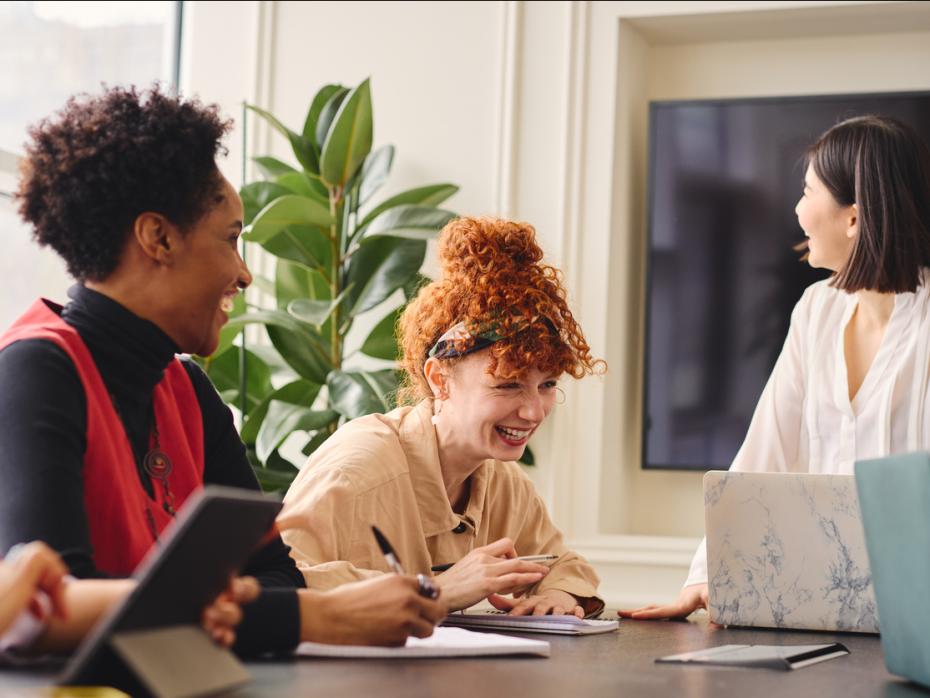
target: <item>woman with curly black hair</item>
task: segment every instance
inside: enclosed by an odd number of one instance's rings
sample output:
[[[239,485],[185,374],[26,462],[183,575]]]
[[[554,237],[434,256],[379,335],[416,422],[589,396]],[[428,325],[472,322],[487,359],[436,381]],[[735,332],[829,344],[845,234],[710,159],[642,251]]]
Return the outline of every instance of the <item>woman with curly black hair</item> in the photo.
[[[216,107],[168,95],[156,88],[140,94],[134,89],[109,89],[100,96],[72,98],[61,112],[31,129],[17,199],[22,217],[32,225],[37,243],[53,247],[77,281],[65,307],[39,299],[0,339],[0,550],[26,540],[45,540],[78,577],[128,577],[189,494],[206,482],[258,489],[230,412],[198,365],[176,353],[212,354],[235,295],[253,280],[237,249],[243,215],[238,193],[218,170],[215,159],[230,123],[221,119]],[[256,576],[265,590],[246,611],[236,648],[244,653],[291,649],[300,640],[359,643],[402,643],[408,634],[429,635],[445,606],[417,595],[417,581],[396,576],[331,594],[301,589],[305,582],[279,537],[255,554],[244,573]]]

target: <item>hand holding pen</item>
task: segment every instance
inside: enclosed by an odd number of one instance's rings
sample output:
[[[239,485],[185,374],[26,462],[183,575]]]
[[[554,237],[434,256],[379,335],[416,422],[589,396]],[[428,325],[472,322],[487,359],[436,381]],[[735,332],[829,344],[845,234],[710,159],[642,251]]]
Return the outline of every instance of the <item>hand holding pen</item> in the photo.
[[[453,565],[434,578],[451,610],[464,609],[495,594],[510,594],[534,586],[548,574],[550,568],[541,564],[518,558],[513,542],[506,537],[492,543],[474,549]]]
[[[372,530],[381,551],[389,567],[396,573],[404,577],[405,573],[401,566],[400,561],[387,539],[383,534],[376,526],[372,525]],[[423,574],[416,575],[420,595],[431,599],[438,598],[440,591],[431,578]]]

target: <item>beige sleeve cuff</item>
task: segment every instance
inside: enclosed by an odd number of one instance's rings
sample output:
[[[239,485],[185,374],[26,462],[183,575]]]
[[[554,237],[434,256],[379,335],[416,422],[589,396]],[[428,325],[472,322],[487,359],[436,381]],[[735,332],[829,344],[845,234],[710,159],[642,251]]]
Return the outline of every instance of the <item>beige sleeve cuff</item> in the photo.
[[[549,574],[532,589],[529,593],[540,593],[550,589],[555,589],[569,593],[575,597],[587,616],[595,615],[603,610],[605,603],[597,594],[599,579],[593,568],[579,554],[572,552],[568,552],[559,560],[554,563]]]
[[[356,568],[351,563],[344,561],[332,561],[309,566],[306,562],[297,562],[298,568],[303,575],[308,588],[317,591],[326,591],[342,585],[379,576],[384,573],[379,571]]]
[[[581,579],[575,578],[563,578],[550,580],[547,578],[541,582],[530,593],[541,593],[549,589],[556,589],[570,594],[576,598],[579,604],[584,610],[586,617],[597,615],[603,610],[605,603],[597,594],[596,588]]]

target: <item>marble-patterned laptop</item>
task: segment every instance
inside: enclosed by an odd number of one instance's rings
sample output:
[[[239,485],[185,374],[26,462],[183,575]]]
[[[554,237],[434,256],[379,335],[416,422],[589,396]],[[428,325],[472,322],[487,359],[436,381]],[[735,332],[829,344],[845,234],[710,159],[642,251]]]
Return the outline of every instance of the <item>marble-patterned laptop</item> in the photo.
[[[704,476],[705,521],[706,525],[710,617],[713,622],[728,625],[878,633],[878,621],[854,478],[850,475],[751,473],[711,471]]]

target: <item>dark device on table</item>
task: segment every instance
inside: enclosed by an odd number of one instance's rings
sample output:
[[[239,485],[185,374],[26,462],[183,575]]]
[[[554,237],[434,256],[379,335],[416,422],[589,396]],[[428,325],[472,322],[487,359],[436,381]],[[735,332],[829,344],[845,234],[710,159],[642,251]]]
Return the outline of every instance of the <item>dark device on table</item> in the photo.
[[[256,492],[227,487],[209,486],[190,497],[172,523],[135,570],[136,589],[100,621],[66,666],[58,683],[66,685],[111,685],[134,696],[151,695],[160,698],[176,698],[205,695],[248,683],[250,676],[230,651],[215,644],[199,624],[203,609],[226,588],[231,578],[270,533],[282,503]]]

